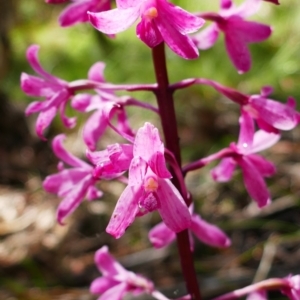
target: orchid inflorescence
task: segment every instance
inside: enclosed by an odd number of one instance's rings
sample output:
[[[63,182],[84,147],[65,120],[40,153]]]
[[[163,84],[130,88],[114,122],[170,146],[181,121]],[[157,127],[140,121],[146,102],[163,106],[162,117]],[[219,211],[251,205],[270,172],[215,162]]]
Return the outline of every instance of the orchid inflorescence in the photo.
[[[27,51],[27,59],[37,76],[22,73],[20,86],[27,95],[41,98],[27,106],[26,114],[39,113],[36,123],[36,134],[45,141],[45,132],[58,113],[65,127],[72,128],[76,126],[76,118],[66,116],[66,105],[81,113],[92,113],[83,127],[83,140],[86,146],[86,160],[82,160],[66,150],[63,144],[66,135],[60,134],[52,140],[53,151],[60,160],[57,173],[46,177],[42,186],[47,192],[56,194],[63,199],[57,209],[57,219],[60,224],[65,223],[67,218],[80,204],[84,199],[92,200],[101,198],[104,193],[97,188],[97,182],[104,180],[115,180],[125,182],[126,186],[119,198],[105,230],[116,239],[120,238],[136,219],[154,211],[160,214],[162,222],[149,231],[149,240],[155,248],[165,247],[177,237],[180,257],[188,295],[182,299],[201,299],[193,264],[184,260],[182,253],[191,253],[194,248],[193,233],[201,242],[214,247],[230,247],[231,240],[220,228],[203,220],[195,210],[195,206],[183,178],[188,173],[216,161],[220,162],[210,170],[214,181],[224,182],[230,180],[236,167],[241,169],[245,187],[252,199],[262,208],[271,202],[271,196],[264,178],[274,175],[276,171],[275,165],[257,153],[270,147],[279,141],[282,130],[290,130],[296,127],[300,120],[300,115],[295,109],[295,100],[290,96],[285,104],[269,98],[273,89],[266,85],[259,94],[249,95],[206,78],[191,78],[169,85],[165,62],[164,42],[175,54],[185,59],[194,59],[198,57],[198,49],[207,49],[213,46],[221,33],[223,33],[226,50],[233,65],[240,74],[251,69],[251,56],[247,44],[262,42],[272,34],[271,26],[247,19],[259,10],[263,0],[245,0],[239,7],[230,0],[220,0],[220,12],[191,13],[165,0],[116,0],[116,6],[109,0],[71,0],[58,18],[61,26],[70,26],[83,22],[89,22],[98,30],[112,37],[130,27],[138,20],[136,36],[151,49],[157,82],[153,84],[115,84],[106,82],[104,75],[105,64],[99,61],[91,67],[86,78],[70,82],[58,78],[44,70],[38,58],[39,45],[31,45]],[[173,92],[192,85],[206,85],[240,106],[240,130],[238,140],[215,153],[181,166],[180,152],[173,98]],[[126,270],[110,256],[107,246],[103,246],[95,255],[95,262],[102,275],[91,284],[90,292],[101,295],[98,299],[121,299],[128,291],[134,294],[147,293],[158,299],[168,299],[155,288],[153,283],[142,276]],[[300,284],[299,275],[282,278],[273,278],[218,297],[217,300],[234,299],[248,295],[248,299],[266,299],[268,289],[277,289],[293,300],[300,299]],[[151,111],[160,117],[165,141],[164,145],[158,129],[148,121],[139,129],[133,128],[126,111],[128,105]],[[157,106],[140,101],[131,96],[119,96],[118,91],[148,91],[153,93],[157,100]],[[123,139],[124,143],[109,144],[105,149],[97,150],[98,142],[109,127]],[[47,3],[58,4],[68,0],[46,0]],[[278,0],[264,0],[274,4],[279,4]],[[203,29],[204,22],[211,23]]]

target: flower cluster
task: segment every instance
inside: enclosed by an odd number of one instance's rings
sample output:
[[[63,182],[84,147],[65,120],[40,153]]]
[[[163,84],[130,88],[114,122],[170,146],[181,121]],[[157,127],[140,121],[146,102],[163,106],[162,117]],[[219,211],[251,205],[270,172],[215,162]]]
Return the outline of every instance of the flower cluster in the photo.
[[[47,130],[57,113],[67,129],[76,127],[76,118],[67,116],[65,112],[68,105],[79,113],[90,114],[82,129],[83,141],[86,147],[86,160],[75,156],[62,146],[66,135],[60,134],[52,140],[53,153],[59,158],[58,173],[46,177],[43,184],[45,190],[62,198],[57,210],[57,219],[60,224],[77,208],[84,199],[93,200],[100,198],[104,194],[96,187],[101,180],[118,180],[126,185],[116,204],[106,229],[107,233],[117,239],[123,236],[135,219],[156,211],[163,220],[149,231],[149,240],[156,249],[170,244],[177,236],[185,279],[189,282],[189,276],[194,277],[187,286],[189,295],[183,299],[200,299],[195,272],[190,259],[185,260],[184,255],[189,255],[194,248],[193,234],[202,242],[210,246],[222,248],[231,246],[230,238],[219,228],[201,218],[185,184],[184,177],[187,173],[218,160],[219,164],[212,168],[211,173],[214,180],[221,182],[230,181],[237,166],[241,169],[246,190],[260,208],[270,203],[271,196],[264,178],[275,175],[276,165],[256,153],[269,148],[279,141],[282,130],[290,130],[296,127],[300,120],[300,114],[296,110],[296,101],[290,96],[285,104],[270,98],[272,87],[264,87],[259,94],[249,95],[206,78],[195,78],[184,80],[172,85],[168,83],[164,49],[161,45],[165,43],[174,53],[185,59],[194,59],[198,57],[198,49],[207,49],[213,47],[222,31],[228,56],[239,73],[248,72],[252,66],[248,44],[265,41],[272,33],[272,27],[247,19],[259,11],[263,0],[246,0],[238,7],[230,0],[221,0],[219,13],[211,12],[192,13],[166,0],[116,0],[116,5],[111,5],[111,0],[71,0],[59,17],[60,26],[68,26],[89,21],[94,28],[112,37],[129,28],[137,21],[136,36],[151,49],[155,68],[157,83],[151,84],[119,85],[106,82],[104,75],[105,63],[97,62],[89,69],[87,78],[69,82],[48,73],[41,65],[38,58],[39,45],[31,45],[27,51],[27,60],[38,76],[22,73],[20,86],[27,95],[42,98],[27,107],[26,114],[39,113],[36,123],[36,133],[43,140]],[[240,106],[240,132],[237,142],[231,142],[228,147],[206,157],[198,159],[182,167],[173,98],[173,92],[193,84],[207,85]],[[146,278],[128,271],[115,261],[105,246],[96,252],[95,261],[103,276],[94,280],[90,289],[92,293],[101,295],[99,300],[121,299],[129,292],[135,295],[146,293],[160,300],[167,299],[154,288],[154,284]],[[276,288],[293,300],[300,299],[300,279],[299,275],[280,279],[270,279],[214,299],[223,300],[247,296],[247,300],[259,299],[264,300],[267,296],[266,291]],[[158,128],[149,122],[138,128],[132,127],[126,110],[128,106],[151,110],[160,118],[164,135],[164,143]],[[126,95],[120,96],[116,91],[150,91],[156,96],[157,107]],[[99,151],[99,141],[109,128],[125,142],[107,144]],[[60,4],[68,0],[46,0],[47,3]],[[278,0],[264,0],[278,5]],[[213,23],[202,28],[206,21]]]

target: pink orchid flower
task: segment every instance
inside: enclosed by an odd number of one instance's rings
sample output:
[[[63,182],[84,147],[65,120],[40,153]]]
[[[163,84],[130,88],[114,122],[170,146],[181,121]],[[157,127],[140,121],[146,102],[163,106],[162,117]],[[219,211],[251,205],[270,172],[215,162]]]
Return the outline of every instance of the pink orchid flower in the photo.
[[[91,283],[90,290],[91,293],[97,295],[102,294],[97,300],[119,300],[124,299],[125,294],[130,293],[137,296],[143,293],[152,294],[154,291],[154,286],[152,282],[142,276],[126,270],[111,256],[108,250],[108,246],[104,246],[96,252],[95,257],[95,263],[99,270],[102,274],[102,277],[97,278]]]
[[[293,276],[289,276],[284,279],[287,280],[290,287],[284,288],[280,291],[285,295],[288,296],[290,300],[299,300],[300,298],[300,275],[297,275]]]
[[[118,201],[106,230],[110,234],[116,238],[120,238],[124,233],[128,226],[134,221],[135,217],[157,210],[161,216],[166,225],[175,232],[179,232],[189,227],[191,220],[190,213],[181,195],[169,179],[171,176],[166,166],[164,155],[164,146],[159,136],[158,130],[151,123],[146,123],[143,127],[138,130],[134,143],[133,150],[133,157],[129,169],[129,176],[128,185],[121,195]]]
[[[97,142],[103,134],[115,115],[117,118],[117,125],[116,127],[119,132],[123,132],[130,136],[134,135],[128,123],[127,116],[124,107],[131,99],[130,97],[116,97],[112,91],[108,91],[96,89],[96,95],[82,93],[78,94],[72,98],[71,105],[73,108],[81,112],[86,112],[95,111],[85,123],[83,131],[83,139],[90,150],[94,151],[96,148]],[[98,62],[91,67],[88,74],[88,79],[97,82],[105,82],[103,74],[105,64],[101,62]]]
[[[251,21],[244,20],[245,18],[250,16],[257,12],[261,4],[262,0],[246,0],[241,6],[237,7],[234,6],[231,0],[221,0],[221,8],[219,13],[206,13],[200,14],[200,17],[215,22],[193,37],[196,44],[199,49],[207,49],[213,46],[217,40],[221,30],[224,33],[227,52],[232,62],[239,73],[247,72],[251,67],[251,56],[248,47],[248,43],[255,43],[263,41],[271,35],[271,30],[270,26]]]
[[[189,227],[190,239],[191,249],[193,252],[194,246],[194,241],[190,234],[192,233],[202,242],[210,246],[223,248],[224,247],[229,247],[231,243],[230,240],[224,232],[216,226],[207,222],[201,218],[198,214],[193,213],[193,206],[190,206],[191,218],[191,223]],[[149,231],[149,239],[152,244],[155,248],[160,248],[164,247],[168,245],[176,239],[176,234],[162,222],[158,224]]]
[[[62,134],[55,137],[53,141],[52,146],[55,155],[65,163],[74,168],[67,169],[63,167],[63,162],[58,163],[59,173],[52,175],[46,177],[43,183],[43,187],[47,192],[56,194],[63,199],[57,210],[57,218],[59,223],[63,224],[64,219],[74,211],[79,206],[85,196],[89,200],[93,200],[102,196],[102,192],[98,190],[95,186],[98,179],[94,175],[94,169],[92,166],[71,154],[63,147],[62,143],[65,137],[63,134]]]
[[[277,133],[281,130],[290,130],[296,127],[300,120],[300,114],[295,110],[296,102],[292,97],[289,97],[286,104],[270,99],[269,96],[272,92],[273,88],[269,86],[262,87],[260,95],[247,95],[231,88],[226,87],[214,81],[205,79],[198,79],[197,82],[201,84],[209,85],[228,98],[240,105],[244,123],[242,130],[250,131],[250,136],[247,140],[247,144],[251,144],[251,140],[253,136],[254,120],[255,120],[260,128],[271,133]],[[246,134],[243,134],[245,140]]]
[[[95,165],[93,175],[97,178],[112,179],[121,176],[124,172],[128,170],[131,162],[133,158],[133,145],[129,144],[119,144],[118,143],[107,146],[106,150],[94,152],[87,152],[87,156],[90,161]]]
[[[257,131],[253,136],[253,131],[250,133],[253,128],[245,128],[244,118],[241,115],[240,122],[241,128],[238,143],[231,143],[228,149],[230,151],[226,155],[227,157],[222,159],[220,164],[214,168],[211,172],[213,179],[220,182],[225,182],[230,180],[237,164],[241,167],[246,188],[250,195],[257,203],[260,208],[266,205],[270,202],[270,195],[263,177],[272,176],[275,172],[275,165],[262,157],[255,154],[272,146],[280,139],[280,135],[275,133],[271,133],[261,130]],[[249,140],[251,140],[252,144],[248,144]],[[250,138],[251,134],[253,138]]]
[[[27,116],[33,113],[40,112],[36,124],[36,130],[37,134],[41,139],[45,139],[42,132],[49,126],[56,114],[59,110],[63,122],[66,127],[70,128],[75,125],[75,118],[68,118],[65,114],[66,103],[72,95],[72,93],[68,87],[68,83],[51,75],[43,69],[38,59],[39,45],[32,45],[27,50],[26,56],[31,66],[40,77],[38,77],[22,73],[21,78],[21,88],[27,95],[37,97],[44,97],[46,101],[37,101],[30,103],[25,112]]]
[[[106,11],[111,9],[111,0],[71,0],[73,3],[66,7],[62,12],[59,17],[59,22],[61,26],[65,27],[74,25],[74,24],[86,22],[89,20],[87,12],[97,12]],[[48,0],[47,3],[56,3],[54,4],[66,2],[66,0]]]
[[[152,48],[164,41],[176,54],[186,59],[193,59],[199,56],[197,48],[188,34],[196,32],[204,23],[203,19],[199,18],[177,6],[164,0],[116,0],[117,9],[97,13],[89,12],[90,21],[96,29],[107,34],[115,34],[128,29],[140,16],[142,20],[138,23],[136,31],[138,38],[142,40],[145,44]]]

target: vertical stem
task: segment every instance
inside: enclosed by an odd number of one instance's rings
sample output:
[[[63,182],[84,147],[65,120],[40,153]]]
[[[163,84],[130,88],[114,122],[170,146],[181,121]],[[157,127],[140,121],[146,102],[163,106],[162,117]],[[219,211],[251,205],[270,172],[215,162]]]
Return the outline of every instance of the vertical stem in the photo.
[[[152,49],[152,55],[158,88],[155,93],[158,105],[167,149],[173,153],[179,166],[181,166],[181,158],[179,142],[173,96],[173,92],[169,87],[169,83],[167,71],[164,47],[164,43],[162,43]],[[201,300],[200,292],[191,251],[190,246],[188,230],[185,230],[177,234],[177,242],[181,265],[182,270],[188,292],[191,296],[193,300]],[[178,179],[172,169],[170,171],[173,177],[172,181],[175,186],[181,193],[188,206],[189,204],[187,201],[186,196],[182,193]]]

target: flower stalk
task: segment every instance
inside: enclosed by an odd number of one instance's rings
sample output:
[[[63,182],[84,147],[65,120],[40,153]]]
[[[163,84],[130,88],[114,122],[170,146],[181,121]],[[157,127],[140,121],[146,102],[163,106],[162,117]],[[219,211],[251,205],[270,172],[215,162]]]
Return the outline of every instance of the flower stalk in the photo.
[[[170,87],[168,78],[165,53],[164,47],[164,43],[161,43],[152,49],[152,55],[156,79],[158,84],[158,88],[155,92],[161,119],[162,127],[165,139],[166,148],[173,153],[178,165],[181,166],[181,156],[175,111],[173,95],[173,91]],[[201,296],[191,251],[188,231],[187,229],[177,234],[177,242],[180,259],[183,275],[185,279],[187,290],[193,300],[201,300]],[[171,167],[170,171],[173,177],[172,182],[182,195],[189,207],[190,204],[187,195],[183,193],[179,180],[176,175],[175,171]]]

